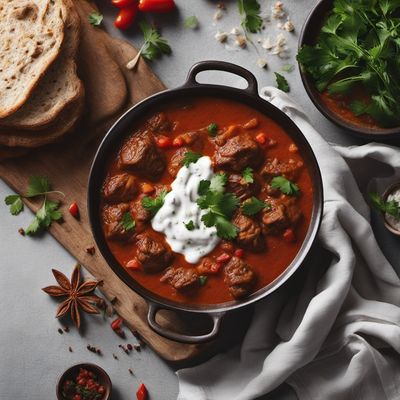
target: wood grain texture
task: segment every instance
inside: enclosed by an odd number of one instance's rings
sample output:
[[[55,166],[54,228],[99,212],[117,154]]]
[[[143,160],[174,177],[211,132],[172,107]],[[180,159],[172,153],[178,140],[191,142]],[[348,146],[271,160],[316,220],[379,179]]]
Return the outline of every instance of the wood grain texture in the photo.
[[[165,89],[161,81],[154,75],[142,59],[134,71],[130,71],[125,68],[126,63],[136,55],[137,51],[128,43],[111,37],[105,32],[88,24],[86,16],[93,11],[93,5],[85,0],[76,1],[87,44],[96,43],[96,53],[81,59],[80,71],[84,71],[82,78],[85,84],[85,76],[92,74],[92,83],[102,79],[118,82],[117,86],[99,85],[91,95],[88,89],[86,109],[97,111],[87,112],[83,121],[75,131],[61,142],[37,149],[20,159],[3,160],[0,164],[0,177],[17,192],[22,193],[26,190],[29,175],[46,175],[56,189],[64,192],[66,196],[61,207],[64,217],[64,223],[54,223],[49,231],[96,279],[105,281],[101,290],[108,299],[117,298],[115,308],[118,314],[123,318],[130,329],[138,331],[149,345],[163,358],[172,362],[182,362],[192,359],[211,347],[207,345],[186,345],[170,341],[159,336],[149,328],[146,321],[147,305],[144,300],[130,289],[111,271],[97,248],[94,255],[87,254],[86,248],[95,245],[90,229],[87,213],[86,195],[88,174],[96,150],[101,139],[118,116],[129,107],[148,96]],[[175,314],[160,314],[160,324],[180,329],[187,328],[183,320]],[[74,199],[78,203],[81,215],[80,221],[75,220],[68,212],[68,206]],[[35,211],[38,205],[33,202],[27,202],[28,207]],[[97,57],[102,57],[102,68],[98,68]],[[109,61],[111,65],[104,66]]]

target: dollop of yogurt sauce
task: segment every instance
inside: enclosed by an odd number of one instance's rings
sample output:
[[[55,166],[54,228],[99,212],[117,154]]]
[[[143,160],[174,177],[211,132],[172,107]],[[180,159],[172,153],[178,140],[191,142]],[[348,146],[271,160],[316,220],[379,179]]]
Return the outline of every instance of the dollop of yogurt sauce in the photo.
[[[397,218],[391,215],[386,213],[385,218],[390,225],[397,230],[400,231],[400,220]],[[387,201],[396,201],[399,205],[400,203],[400,189],[398,189],[393,192],[387,197]]]
[[[192,263],[197,263],[201,258],[209,253],[216,247],[220,240],[217,234],[215,227],[206,227],[200,218],[208,211],[200,209],[196,202],[199,197],[198,192],[199,184],[201,180],[210,180],[214,174],[212,167],[211,159],[207,156],[203,156],[195,163],[191,163],[188,167],[184,166],[180,169],[175,179],[171,185],[172,190],[165,197],[163,206],[159,210],[152,220],[152,227],[154,230],[165,234],[167,242],[173,251],[179,253],[183,254],[187,262]],[[195,228],[189,231],[185,225],[191,221],[193,221]]]

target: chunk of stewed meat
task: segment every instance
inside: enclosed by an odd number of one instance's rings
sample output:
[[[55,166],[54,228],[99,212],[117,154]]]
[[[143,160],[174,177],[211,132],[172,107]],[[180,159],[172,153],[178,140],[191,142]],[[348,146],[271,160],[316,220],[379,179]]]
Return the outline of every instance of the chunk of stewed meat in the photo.
[[[145,222],[146,222],[150,221],[152,217],[151,213],[142,206],[142,198],[137,200],[130,203],[130,210],[136,221]]]
[[[215,159],[216,167],[229,170],[236,172],[240,172],[247,167],[258,168],[263,160],[263,155],[260,146],[247,134],[236,136],[231,138],[222,146],[217,148]]]
[[[207,275],[214,274],[218,273],[220,269],[222,264],[217,262],[216,260],[210,257],[204,257],[199,265],[196,267],[196,271],[197,271],[199,275]]]
[[[124,170],[142,175],[151,180],[157,180],[164,171],[166,166],[166,161],[165,156],[158,148],[155,143],[153,135],[147,131],[146,132],[142,132],[132,135],[124,144],[119,155],[119,166]]]
[[[272,179],[277,176],[283,176],[287,179],[292,180],[297,178],[300,171],[303,166],[303,162],[299,161],[292,160],[292,159],[287,162],[281,161],[276,158],[272,159],[267,159],[265,166],[261,169],[261,174],[268,182]]]
[[[137,259],[142,265],[144,272],[149,273],[154,273],[161,272],[171,264],[172,260],[172,253],[166,245],[151,237],[145,234],[141,234],[137,236]]]
[[[150,130],[157,133],[170,131],[173,127],[173,125],[164,112],[160,112],[151,117],[147,122],[148,125]]]
[[[107,239],[114,240],[128,240],[134,235],[134,230],[127,231],[122,224],[122,220],[125,213],[130,213],[130,207],[128,203],[122,203],[120,204],[112,205],[108,205],[103,208],[102,218],[104,225],[104,232]]]
[[[194,131],[187,132],[182,135],[181,136],[185,144],[190,147],[191,151],[200,152],[202,152],[204,148],[206,137],[207,139],[208,133],[206,132],[208,132],[206,128],[205,128]]]
[[[137,192],[136,178],[128,173],[122,173],[110,177],[106,180],[103,189],[103,197],[107,202],[112,203],[126,202],[132,199]]]
[[[237,174],[230,174],[226,186],[226,191],[233,193],[241,202],[253,196],[256,196],[260,191],[260,184],[254,176],[254,181],[251,183],[246,183],[241,175]]]
[[[258,222],[251,218],[240,213],[238,213],[233,217],[232,223],[239,229],[238,234],[235,240],[237,244],[241,247],[254,251],[260,251],[264,250],[265,246],[265,241],[262,235],[262,231],[260,226]]]
[[[235,299],[239,299],[244,297],[250,293],[255,284],[256,276],[248,264],[247,265],[244,261],[237,257],[232,257],[226,265],[224,269],[224,281],[227,286],[230,293]]]
[[[174,267],[170,267],[160,279],[161,282],[165,282],[173,286],[177,290],[186,290],[195,287],[198,283],[198,275],[195,269],[193,268]]]
[[[176,177],[177,174],[179,170],[182,166],[182,162],[185,154],[186,152],[191,151],[186,147],[182,147],[175,151],[175,152],[172,156],[167,168],[168,168],[168,172],[172,177]]]
[[[290,227],[294,227],[301,218],[303,216],[295,198],[291,198],[287,196],[283,196],[278,199],[269,199],[270,209],[262,211],[262,229],[264,234],[280,234],[284,232],[284,230]]]

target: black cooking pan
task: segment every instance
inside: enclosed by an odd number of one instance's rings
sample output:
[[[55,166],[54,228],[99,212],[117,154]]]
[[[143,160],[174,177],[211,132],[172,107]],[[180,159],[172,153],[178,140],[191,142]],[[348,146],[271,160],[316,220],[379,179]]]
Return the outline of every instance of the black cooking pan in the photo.
[[[172,340],[188,343],[198,343],[212,340],[218,333],[221,320],[226,313],[246,306],[264,298],[281,286],[300,266],[312,246],[318,231],[322,215],[323,203],[323,192],[320,171],[312,149],[302,133],[292,121],[281,111],[271,104],[259,97],[257,81],[253,74],[247,70],[234,64],[218,61],[204,61],[194,65],[189,72],[186,82],[180,87],[158,93],[140,102],[125,113],[112,127],[103,140],[95,156],[90,173],[88,185],[88,211],[93,234],[98,247],[111,268],[126,285],[146,299],[149,305],[148,314],[148,322],[151,328],[161,335]],[[164,105],[180,99],[189,99],[197,96],[211,96],[230,99],[246,104],[271,118],[282,127],[297,145],[305,161],[312,179],[313,189],[313,207],[310,224],[304,241],[297,255],[282,274],[269,284],[244,299],[237,301],[230,301],[213,305],[192,305],[173,302],[149,291],[136,282],[118,262],[109,249],[102,230],[100,218],[100,195],[108,160],[121,144],[125,137],[132,132],[133,125],[151,110],[159,110]],[[158,324],[155,317],[159,309],[166,309],[178,312],[188,312],[209,315],[213,322],[213,326],[210,332],[204,335],[194,336],[179,333],[168,330]],[[201,84],[196,81],[197,74],[207,70],[216,70],[229,72],[240,76],[246,80],[248,84],[247,89],[239,89],[220,85],[208,84]]]

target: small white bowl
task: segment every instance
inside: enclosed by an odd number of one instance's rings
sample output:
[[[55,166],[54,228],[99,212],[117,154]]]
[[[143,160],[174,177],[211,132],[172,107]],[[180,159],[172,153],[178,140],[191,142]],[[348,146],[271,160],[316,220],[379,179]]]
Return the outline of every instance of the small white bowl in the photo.
[[[400,181],[389,186],[384,192],[382,196],[383,200],[387,201],[388,196],[395,191],[395,190],[400,189]],[[384,224],[387,229],[394,234],[398,236],[400,236],[400,230],[399,230],[394,227],[387,221],[386,216],[384,212],[382,212],[382,213],[384,220]]]

